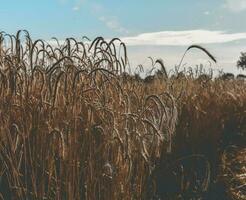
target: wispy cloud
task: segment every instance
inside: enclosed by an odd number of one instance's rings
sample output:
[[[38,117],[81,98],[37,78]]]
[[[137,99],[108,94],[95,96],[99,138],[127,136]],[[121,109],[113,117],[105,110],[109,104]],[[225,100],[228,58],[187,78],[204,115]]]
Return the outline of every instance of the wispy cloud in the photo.
[[[113,16],[113,17],[106,16],[102,16],[98,18],[100,19],[99,20],[105,24],[108,28],[114,31],[124,33],[128,33],[128,30],[126,29],[122,26],[121,25],[118,20],[117,17]]]
[[[100,3],[98,2],[94,2],[92,3],[91,4],[91,10],[92,14],[108,28],[112,31],[120,33],[124,33],[125,34],[129,33],[129,32],[126,28],[122,26],[117,16],[113,15],[113,17],[110,13],[110,10],[109,10]]]
[[[75,6],[74,5],[73,10],[76,11],[80,10],[80,7],[79,6]]]
[[[210,15],[211,14],[210,11],[206,11],[202,14],[206,15]]]
[[[73,11],[79,11],[81,8],[83,4],[86,0],[76,0],[75,4],[73,8]]]
[[[125,37],[121,38],[126,44],[130,46],[149,45],[156,45],[177,46],[185,46],[193,44],[214,44],[225,43],[239,40],[246,39],[246,33],[228,33],[224,31],[220,31],[200,30],[189,30],[185,31],[167,31],[157,32],[143,33],[136,36],[130,37]]]
[[[225,2],[224,7],[230,10],[230,11],[237,12],[245,11],[246,9],[246,0],[225,0]]]

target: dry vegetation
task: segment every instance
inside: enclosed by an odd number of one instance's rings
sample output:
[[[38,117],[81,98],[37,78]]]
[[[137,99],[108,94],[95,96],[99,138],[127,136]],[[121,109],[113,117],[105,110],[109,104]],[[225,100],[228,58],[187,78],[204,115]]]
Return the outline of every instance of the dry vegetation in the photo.
[[[156,76],[143,80],[138,76],[132,76],[127,73],[128,61],[125,45],[118,39],[107,42],[100,37],[91,42],[84,37],[81,42],[69,37],[62,45],[54,38],[53,46],[41,40],[32,41],[27,31],[19,31],[16,36],[0,33],[0,40],[0,199],[88,199],[227,199],[245,199],[246,192],[245,149],[246,117],[246,88],[243,80],[228,80],[224,78],[213,79],[209,76],[192,70],[181,73],[177,69],[173,76],[169,77],[161,60],[153,61],[153,65],[160,65],[161,69]],[[202,50],[215,62],[215,58],[200,46],[192,46],[187,49],[196,48]]]

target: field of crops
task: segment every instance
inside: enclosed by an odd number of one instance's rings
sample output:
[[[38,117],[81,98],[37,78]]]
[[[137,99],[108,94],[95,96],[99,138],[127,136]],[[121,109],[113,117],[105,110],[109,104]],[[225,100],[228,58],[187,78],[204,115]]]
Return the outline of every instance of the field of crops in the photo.
[[[118,39],[107,41],[100,37],[92,41],[85,37],[78,41],[73,38],[68,38],[62,43],[55,38],[49,43],[42,40],[33,41],[27,31],[20,31],[14,36],[0,32],[0,199],[30,200],[35,199],[56,199],[71,200],[82,199],[91,200],[170,199],[216,199],[220,200],[233,199],[241,200],[246,199],[246,87],[245,80],[229,79],[224,76],[213,78],[198,69],[191,69],[182,73],[177,66],[171,76],[161,60],[153,60],[153,67],[160,68],[157,74],[143,79],[136,75],[128,73],[129,64],[126,46]],[[199,46],[191,46],[187,50],[194,48],[205,53],[212,62],[216,62],[213,56],[205,49]]]

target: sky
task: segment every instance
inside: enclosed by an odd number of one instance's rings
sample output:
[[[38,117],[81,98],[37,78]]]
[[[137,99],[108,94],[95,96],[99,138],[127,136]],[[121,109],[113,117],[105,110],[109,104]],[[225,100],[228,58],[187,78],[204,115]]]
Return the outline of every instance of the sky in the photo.
[[[42,38],[48,40],[54,36],[62,40],[68,37],[80,38],[86,36],[92,39],[98,36],[102,36],[107,39],[118,37],[128,45],[128,56],[132,67],[140,64],[149,65],[149,56],[156,58],[162,58],[167,67],[171,68],[176,64],[178,64],[183,54],[189,45],[196,44],[201,45],[207,49],[217,58],[218,62],[215,68],[222,69],[226,72],[230,72],[241,73],[236,68],[236,63],[242,51],[246,51],[246,8],[246,0],[156,0],[67,0],[6,0],[0,0],[0,30],[14,35],[18,29],[27,29],[34,39]],[[183,62],[189,66],[201,63],[205,65],[208,63],[208,58],[202,53],[198,51],[190,51]]]

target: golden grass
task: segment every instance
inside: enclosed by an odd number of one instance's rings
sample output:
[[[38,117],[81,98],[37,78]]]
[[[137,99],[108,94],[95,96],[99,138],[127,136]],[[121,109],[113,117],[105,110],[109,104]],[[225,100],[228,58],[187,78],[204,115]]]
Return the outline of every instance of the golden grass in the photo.
[[[16,36],[0,34],[0,186],[6,187],[0,191],[3,197],[11,199],[136,199],[173,198],[160,184],[159,177],[173,184],[177,190],[175,195],[184,198],[191,195],[203,196],[209,192],[212,181],[217,179],[219,162],[224,148],[232,142],[236,143],[237,133],[245,131],[246,92],[245,85],[242,81],[232,81],[216,80],[198,81],[192,74],[170,78],[161,60],[152,63],[161,65],[163,76],[155,77],[151,82],[147,83],[140,79],[127,74],[128,59],[125,45],[117,38],[107,43],[101,36],[88,43],[79,42],[72,38],[67,39],[64,44],[59,44],[52,46],[41,40],[33,41],[27,31],[19,31]],[[167,175],[175,170],[179,181],[174,181],[172,176]],[[209,52],[205,52],[210,58],[214,58]],[[190,168],[195,171],[186,171]]]
[[[227,191],[230,197],[231,196],[233,200],[234,199],[241,200],[246,199],[246,164],[245,166],[246,160],[246,148],[239,147],[235,146],[230,146],[226,148],[222,157],[222,166],[223,178],[226,185],[228,189]]]

